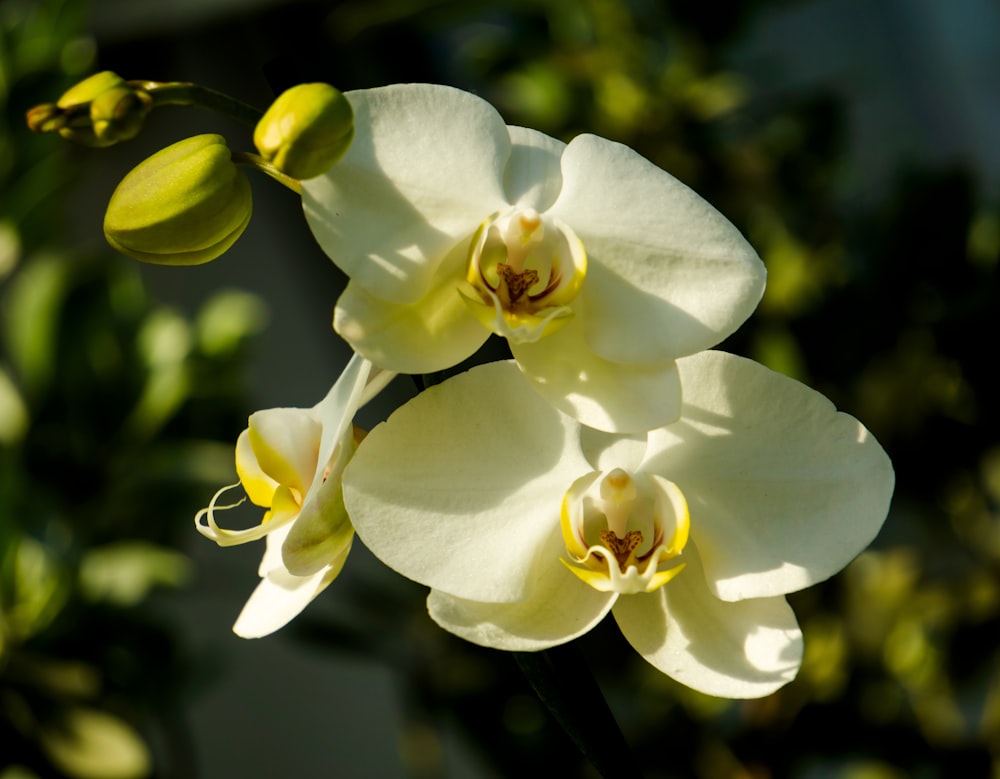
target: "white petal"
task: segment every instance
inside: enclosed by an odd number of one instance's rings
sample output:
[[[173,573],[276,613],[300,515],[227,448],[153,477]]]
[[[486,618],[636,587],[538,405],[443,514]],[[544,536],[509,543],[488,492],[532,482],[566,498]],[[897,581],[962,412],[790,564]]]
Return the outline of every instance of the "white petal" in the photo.
[[[312,492],[310,501],[304,504],[302,510],[290,528],[281,548],[282,565],[291,573],[297,576],[311,575],[329,563],[331,559],[340,557],[345,548],[350,548],[353,538],[353,529],[343,504],[339,472]]]
[[[488,339],[489,333],[475,318],[457,289],[464,278],[465,252],[457,251],[445,260],[424,297],[417,302],[406,304],[388,302],[372,295],[353,281],[349,283],[337,303],[334,316],[334,328],[355,350],[380,367],[399,373],[427,373],[451,367],[474,353]]]
[[[534,343],[511,344],[511,350],[520,368],[538,392],[559,410],[579,420],[582,424],[609,432],[631,433],[644,431],[667,424],[677,418],[680,408],[680,384],[674,362],[627,365],[608,361],[591,351],[585,342],[579,317],[569,324]]]
[[[690,506],[692,538],[697,542],[711,587],[719,597],[729,600],[780,595],[806,587],[839,571],[872,541],[886,517],[893,487],[892,464],[874,437],[853,417],[838,412],[822,394],[751,361],[720,352],[705,352],[678,361],[684,393],[681,421],[650,434],[647,460],[641,468],[677,482]]]
[[[539,578],[524,599],[509,603],[485,603],[460,599],[432,589],[427,601],[429,613],[438,625],[461,638],[480,645],[508,651],[535,651],[562,644],[587,632],[603,619],[615,602],[618,594],[599,592],[576,577],[556,557],[540,568]]]
[[[765,269],[753,249],[729,221],[693,191],[627,147],[589,134],[576,137],[563,151],[563,188],[550,213],[564,219],[583,241],[590,261],[587,279],[582,291],[586,312],[586,339],[591,348],[603,357],[620,362],[638,363],[670,360],[715,345],[736,330],[755,308],[764,290]]]
[[[538,566],[550,564],[561,548],[559,514],[563,493],[579,475],[591,470],[579,451],[577,426],[525,386],[524,379],[511,362],[482,365],[421,393],[368,434],[344,472],[344,501],[358,534],[371,551],[394,570],[423,584],[469,600],[501,602],[523,598],[531,588]]]
[[[313,415],[321,424],[322,432],[313,484],[319,484],[338,444],[342,444],[346,436],[350,441],[353,419],[363,401],[372,365],[360,355],[354,354],[325,397],[312,408]],[[304,505],[310,500],[307,495]]]
[[[392,302],[411,303],[423,296],[437,269],[437,264],[460,240],[470,238],[479,224],[492,213],[506,207],[501,180],[510,154],[510,138],[502,119],[488,103],[467,92],[439,85],[404,84],[345,93],[354,110],[355,136],[349,151],[327,174],[301,183],[305,215],[321,248],[350,278],[371,293]]]
[[[580,431],[581,448],[588,462],[597,471],[609,471],[615,468],[620,468],[630,472],[636,471],[644,460],[647,448],[647,433],[635,434],[617,434],[605,432],[589,427],[582,427]]]
[[[354,450],[353,435],[353,419],[364,398],[372,364],[356,353],[324,398],[310,412],[323,425],[317,465],[311,488],[303,500],[302,507],[281,547],[282,564],[295,576],[311,575],[351,546],[353,531],[343,505],[341,483],[343,469]]]
[[[515,126],[507,126],[513,147],[504,175],[504,188],[508,202],[523,208],[531,208],[542,213],[551,206],[558,196],[562,185],[561,155],[566,144],[534,130]]]
[[[308,409],[296,408],[272,408],[250,414],[248,437],[253,453],[260,468],[278,483],[295,489],[304,495],[311,484],[316,469],[320,443],[321,426]]]
[[[266,536],[265,545],[265,550],[258,568],[258,577],[265,578],[275,572],[286,570],[283,560],[282,548],[293,526],[289,523],[274,530]]]
[[[257,638],[265,636],[283,627],[302,611],[310,602],[336,578],[342,568],[349,549],[330,565],[308,577],[297,577],[281,569],[274,570],[261,581],[248,600],[232,628],[235,633],[244,638]]]
[[[726,602],[715,598],[706,586],[695,548],[689,545],[683,556],[688,566],[666,585],[653,593],[623,596],[615,604],[613,613],[625,637],[646,660],[673,679],[706,694],[730,698],[752,698],[768,695],[793,679],[801,663],[802,637],[792,610],[782,597]]]

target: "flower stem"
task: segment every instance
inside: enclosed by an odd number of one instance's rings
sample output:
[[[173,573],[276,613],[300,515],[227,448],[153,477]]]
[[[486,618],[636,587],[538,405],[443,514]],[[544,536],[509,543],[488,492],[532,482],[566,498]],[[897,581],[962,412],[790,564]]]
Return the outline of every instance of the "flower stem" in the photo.
[[[128,82],[130,86],[146,90],[152,96],[154,106],[169,105],[188,105],[201,107],[219,113],[249,126],[254,127],[263,115],[263,111],[225,94],[197,84],[185,82],[158,82],[137,80]]]
[[[516,662],[538,696],[585,757],[604,779],[642,779],[642,773],[597,683],[578,648],[571,643],[538,652],[513,652]]]
[[[290,176],[289,176],[276,168],[261,157],[259,155],[247,152],[233,152],[231,156],[234,163],[250,166],[264,173],[285,186],[300,196],[302,191],[300,181]]]

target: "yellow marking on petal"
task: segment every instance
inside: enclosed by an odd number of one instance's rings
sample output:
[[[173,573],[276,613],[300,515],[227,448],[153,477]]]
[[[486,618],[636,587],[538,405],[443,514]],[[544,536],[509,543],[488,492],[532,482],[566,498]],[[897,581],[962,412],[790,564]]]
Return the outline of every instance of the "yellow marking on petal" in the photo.
[[[560,521],[563,539],[567,549],[574,557],[582,559],[587,555],[587,548],[578,536],[573,525],[570,513],[570,503],[572,488],[563,498],[560,515]]]
[[[533,343],[556,331],[568,323],[574,312],[569,307],[557,307],[542,309],[535,313],[518,313],[505,310],[496,292],[488,290],[477,297],[473,297],[460,287],[459,293],[474,315],[487,329],[515,343]]]
[[[680,554],[688,542],[690,530],[690,510],[684,494],[676,484],[662,477],[651,474],[651,478],[660,491],[659,497],[665,498],[669,502],[671,511],[676,520],[676,527],[673,535],[667,547],[674,555]],[[660,500],[656,500],[659,509]]]
[[[614,590],[613,584],[607,574],[602,572],[576,566],[562,558],[559,560],[575,575],[584,582],[595,589],[602,592],[609,592]]]
[[[237,474],[251,502],[259,506],[266,507],[270,506],[278,483],[263,471],[254,453],[250,440],[249,429],[245,429],[238,438],[235,453]]]
[[[665,570],[659,571],[653,575],[646,587],[646,592],[652,592],[661,587],[671,580],[676,576],[686,567],[686,562]]]

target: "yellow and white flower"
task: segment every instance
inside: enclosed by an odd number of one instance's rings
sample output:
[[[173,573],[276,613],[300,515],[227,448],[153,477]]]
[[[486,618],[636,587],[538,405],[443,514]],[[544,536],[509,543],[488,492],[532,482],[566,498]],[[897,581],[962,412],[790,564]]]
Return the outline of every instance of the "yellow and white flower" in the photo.
[[[220,490],[194,520],[198,531],[221,546],[230,546],[266,538],[266,549],[258,571],[261,581],[237,619],[233,629],[240,637],[257,638],[283,627],[338,576],[350,550],[355,533],[344,508],[341,485],[342,472],[355,449],[352,421],[358,408],[386,384],[393,374],[373,374],[371,364],[356,354],[322,402],[311,408],[276,408],[255,412],[236,442],[236,467],[240,482]],[[252,503],[266,510],[259,524],[238,531],[218,526],[215,513],[240,504],[220,506],[216,503],[225,492],[241,485]]]
[[[616,432],[646,431],[676,419],[681,399],[675,359],[713,346],[737,329],[754,309],[764,291],[765,271],[753,249],[724,217],[691,190],[626,146],[591,135],[581,135],[566,144],[533,130],[506,125],[490,104],[471,94],[446,86],[411,84],[345,93],[354,110],[355,140],[343,158],[324,175],[302,183],[306,217],[320,246],[351,279],[336,308],[333,326],[356,350],[378,366],[397,372],[428,373],[455,365],[478,349],[492,331],[506,338],[521,371],[547,400],[589,426]]]
[[[894,480],[891,463],[880,445],[855,418],[838,412],[823,395],[751,361],[709,350],[677,361],[685,396],[678,421],[641,435],[614,435],[584,427],[529,391],[512,362],[479,366],[417,396],[369,434],[344,472],[344,500],[360,538],[386,565],[432,589],[428,601],[431,616],[444,628],[474,643],[505,650],[532,651],[561,644],[589,631],[610,612],[633,647],[661,672],[707,694],[737,698],[766,696],[793,678],[801,662],[802,636],[784,595],[815,584],[840,570],[874,539],[887,514]]]

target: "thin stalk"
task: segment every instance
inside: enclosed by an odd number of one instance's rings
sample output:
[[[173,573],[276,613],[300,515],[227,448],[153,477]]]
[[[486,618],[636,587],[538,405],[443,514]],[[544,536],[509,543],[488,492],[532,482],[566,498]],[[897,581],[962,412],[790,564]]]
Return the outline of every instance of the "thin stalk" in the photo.
[[[183,105],[201,107],[226,116],[249,126],[254,127],[263,115],[264,111],[218,91],[197,84],[185,82],[168,82],[138,81],[128,81],[129,86],[146,90],[153,99],[154,107],[165,105]]]
[[[571,643],[537,652],[514,652],[515,660],[540,699],[585,757],[604,779],[642,779],[642,773],[593,675],[578,648]]]
[[[251,167],[264,173],[285,186],[300,196],[302,191],[300,181],[282,172],[258,155],[247,152],[233,152],[231,156],[234,163]]]

